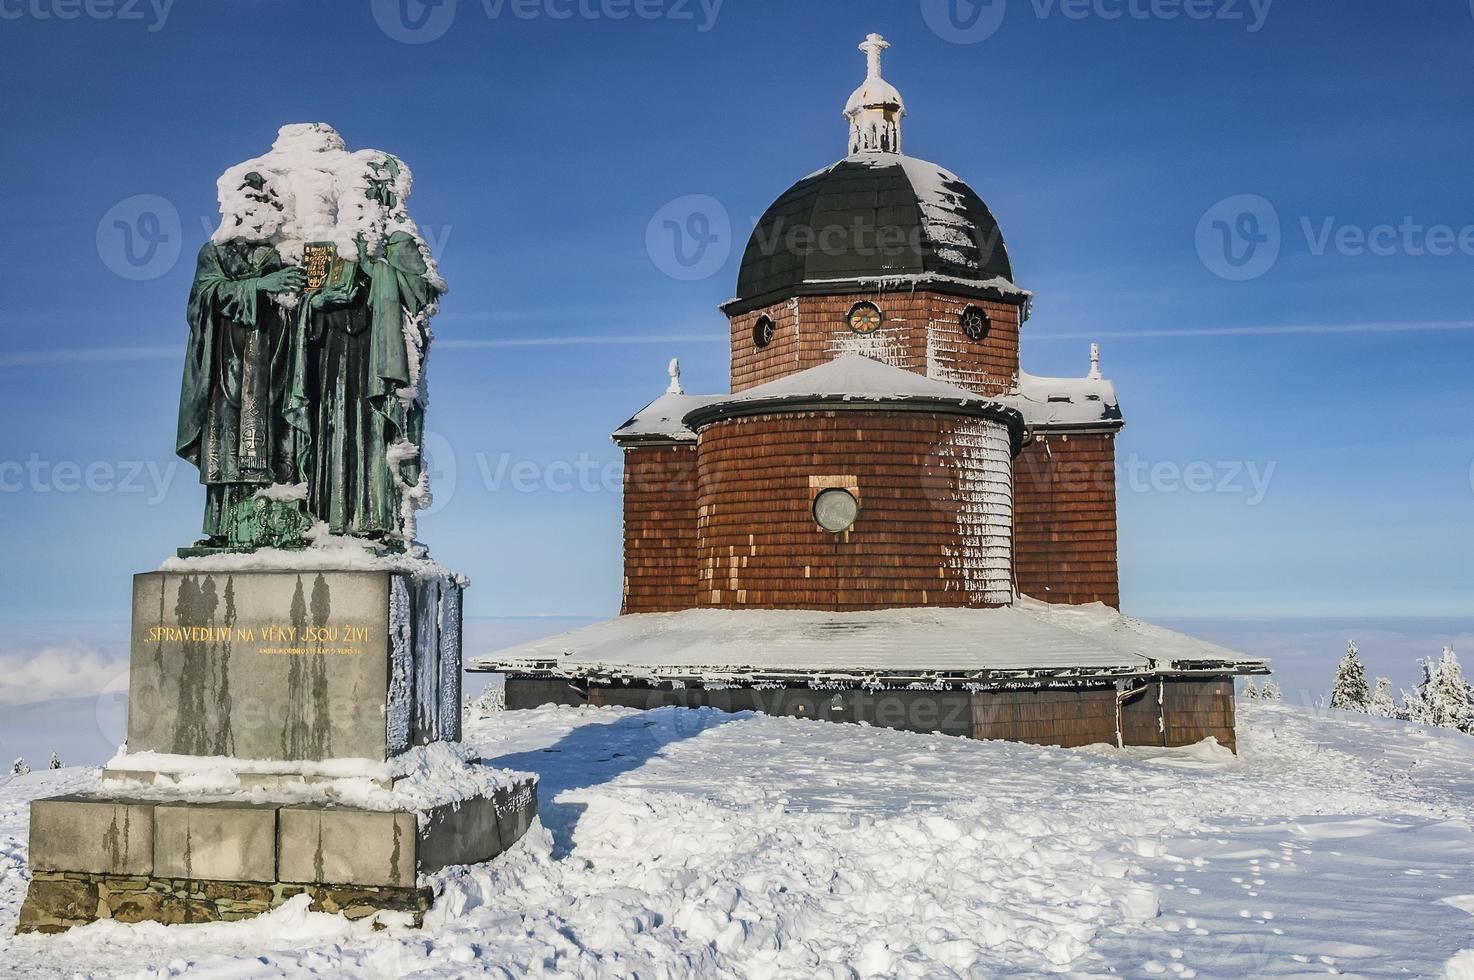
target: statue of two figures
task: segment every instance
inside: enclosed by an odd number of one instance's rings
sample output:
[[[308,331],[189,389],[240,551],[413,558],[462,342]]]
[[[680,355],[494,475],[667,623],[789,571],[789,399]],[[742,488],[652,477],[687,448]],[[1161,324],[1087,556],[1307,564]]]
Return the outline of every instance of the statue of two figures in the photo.
[[[200,253],[188,305],[189,341],[181,394],[177,452],[197,467],[206,492],[204,539],[181,555],[249,550],[261,547],[302,548],[310,531],[357,537],[382,550],[401,550],[415,538],[415,510],[428,504],[428,482],[421,455],[425,402],[422,378],[430,337],[429,320],[445,287],[405,205],[412,180],[401,160],[379,151],[348,152],[338,134],[322,123],[284,127],[270,154],[234,167],[219,180],[222,224]]]

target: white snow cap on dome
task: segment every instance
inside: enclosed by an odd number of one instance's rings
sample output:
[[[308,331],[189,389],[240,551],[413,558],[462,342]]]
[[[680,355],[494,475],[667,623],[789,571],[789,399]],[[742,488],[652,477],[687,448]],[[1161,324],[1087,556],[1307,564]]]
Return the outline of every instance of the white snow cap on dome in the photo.
[[[876,152],[881,153],[901,153],[900,119],[906,112],[901,93],[881,75],[881,53],[891,46],[881,35],[872,33],[858,47],[867,57],[867,77],[849,98],[844,113],[850,124],[850,153]]]

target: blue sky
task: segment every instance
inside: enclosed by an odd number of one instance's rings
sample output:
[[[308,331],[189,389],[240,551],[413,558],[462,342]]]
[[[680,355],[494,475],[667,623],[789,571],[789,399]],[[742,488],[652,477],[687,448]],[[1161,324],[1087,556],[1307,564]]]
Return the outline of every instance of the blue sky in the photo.
[[[950,0],[707,0],[463,0],[436,8],[322,0],[149,3],[0,0],[1,132],[0,235],[0,517],[11,558],[0,570],[0,620],[120,619],[132,572],[146,570],[196,534],[202,491],[171,451],[192,256],[215,219],[214,180],[225,167],[265,151],[282,123],[326,120],[355,148],[380,147],[405,157],[417,176],[411,209],[437,247],[452,291],[437,322],[430,418],[441,499],[421,530],[436,556],[472,575],[474,615],[612,614],[620,591],[618,455],[606,434],[663,389],[665,360],[680,356],[689,390],[725,390],[727,349],[719,303],[732,295],[740,248],[760,212],[791,183],[844,153],[843,103],[864,72],[856,43],[872,30],[892,40],[885,73],[907,97],[906,150],[959,172],[1000,218],[1019,282],[1038,296],[1024,339],[1024,367],[1036,374],[1083,375],[1094,338],[1124,403],[1121,570],[1127,611],[1160,616],[1460,616],[1474,611],[1474,331],[1470,297],[1474,187],[1467,174],[1474,142],[1474,14],[1465,0],[1384,4],[1137,0],[1018,0],[947,10]],[[693,204],[719,233],[693,280],[649,227],[656,215],[689,217]]]

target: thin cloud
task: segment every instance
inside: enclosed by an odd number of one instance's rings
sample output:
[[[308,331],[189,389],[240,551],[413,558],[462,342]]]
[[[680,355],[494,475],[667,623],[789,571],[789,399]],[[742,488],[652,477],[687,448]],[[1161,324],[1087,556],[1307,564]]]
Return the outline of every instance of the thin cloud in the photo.
[[[1259,336],[1453,332],[1474,330],[1474,321],[1428,321],[1405,323],[1317,324],[1087,331],[1036,333],[1030,335],[1037,340],[1155,339],[1234,336]],[[452,339],[436,341],[435,348],[462,350],[540,348],[634,344],[695,343],[728,344],[728,338],[721,332],[682,334],[552,336],[481,339]],[[63,367],[72,365],[178,359],[182,353],[179,347],[144,347],[140,346],[60,349],[0,352],[0,368],[37,367]]]
[[[492,349],[537,347],[588,346],[623,344],[645,344],[702,342],[729,344],[729,338],[719,334],[697,334],[661,335],[629,335],[468,339],[437,341],[433,347],[441,349]]]
[[[1456,321],[1429,321],[1406,323],[1316,324],[1261,326],[1237,326],[1148,330],[1102,331],[1030,334],[1036,340],[1059,340],[1140,339],[1233,336],[1266,336],[1442,332],[1474,330],[1474,322]]]
[[[0,353],[0,367],[64,366],[76,364],[128,362],[177,358],[182,356],[182,347],[115,347],[60,349],[29,351],[13,351]]]

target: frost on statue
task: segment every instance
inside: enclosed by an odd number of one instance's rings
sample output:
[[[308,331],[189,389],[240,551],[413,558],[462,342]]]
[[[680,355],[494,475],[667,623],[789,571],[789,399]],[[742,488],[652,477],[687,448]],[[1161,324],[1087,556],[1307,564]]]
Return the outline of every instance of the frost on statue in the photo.
[[[400,551],[416,537],[415,511],[429,505],[429,487],[422,460],[425,361],[431,339],[430,322],[445,288],[429,248],[406,209],[413,177],[401,159],[379,150],[348,151],[341,136],[326,124],[285,125],[269,153],[232,167],[217,181],[222,223],[200,252],[188,306],[189,340],[180,401],[177,454],[198,467],[207,492],[203,540],[183,555],[305,546],[308,531],[365,539],[381,551]]]

